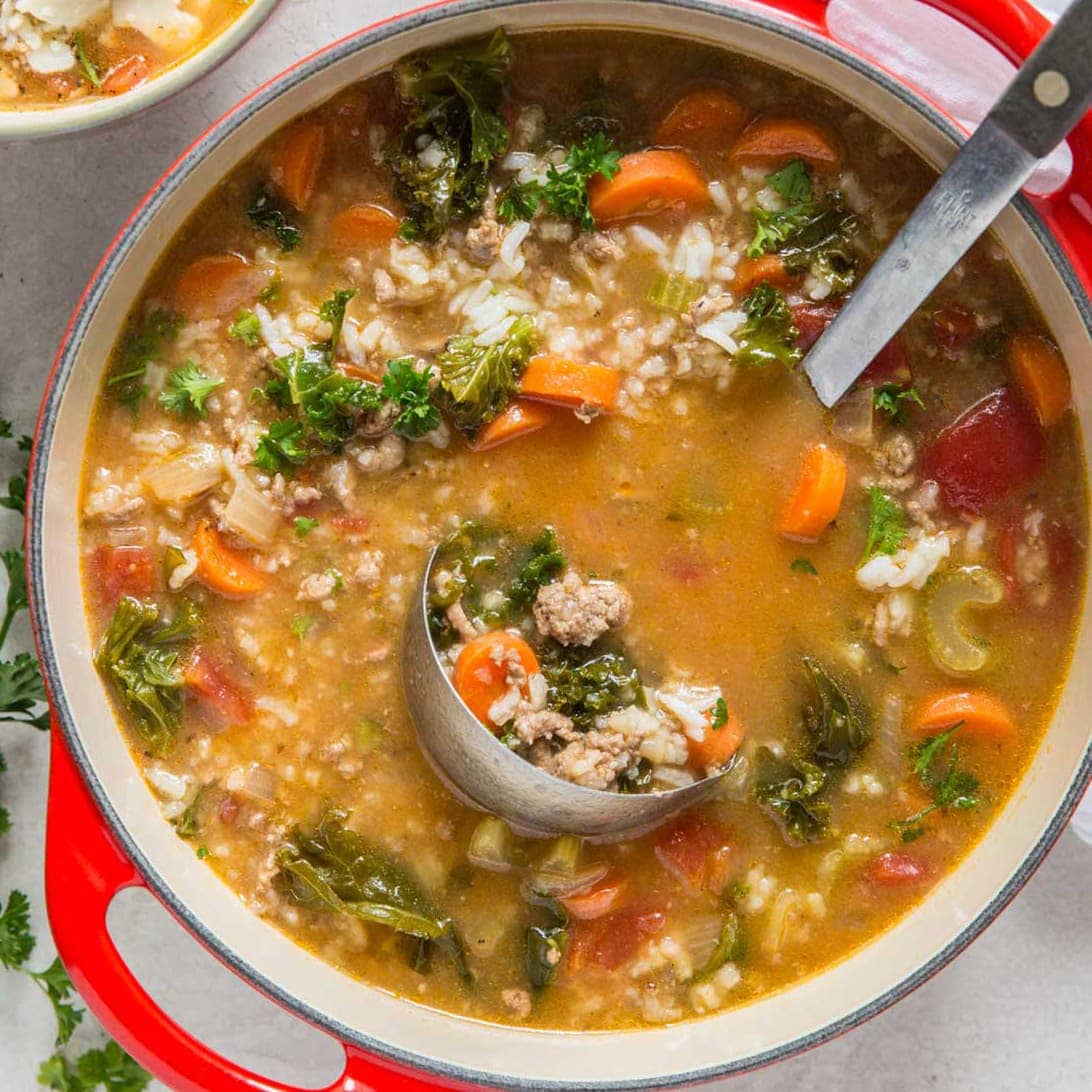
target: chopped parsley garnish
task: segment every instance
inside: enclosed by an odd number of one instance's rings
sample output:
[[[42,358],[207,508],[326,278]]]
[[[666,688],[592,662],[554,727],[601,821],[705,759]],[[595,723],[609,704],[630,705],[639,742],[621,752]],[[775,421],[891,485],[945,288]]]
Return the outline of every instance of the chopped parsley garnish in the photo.
[[[925,407],[919,390],[913,386],[906,387],[898,384],[888,383],[876,387],[873,392],[873,404],[876,411],[887,415],[893,424],[901,424],[905,420],[906,410],[912,406]]]
[[[291,622],[291,630],[294,636],[300,640],[304,639],[317,622],[317,619],[312,616],[302,614],[294,616]]]
[[[158,309],[150,315],[139,328],[130,331],[122,344],[115,367],[107,382],[107,387],[121,404],[125,405],[135,414],[148,393],[145,381],[148,364],[159,357],[164,343],[175,337],[183,322],[182,316]]]
[[[809,575],[818,576],[818,571],[815,565],[807,558],[797,558],[789,565],[792,571],[804,573]]]
[[[912,841],[926,833],[921,821],[935,811],[951,807],[961,810],[968,810],[978,807],[981,802],[978,792],[980,783],[974,775],[959,767],[959,744],[950,740],[964,722],[958,722],[947,730],[912,748],[910,755],[913,760],[912,771],[918,778],[922,786],[933,797],[933,802],[909,818],[892,822],[891,826],[902,834],[903,841]]]
[[[206,401],[210,394],[225,382],[222,378],[209,376],[201,371],[191,360],[169,374],[164,389],[157,400],[164,410],[179,416],[196,416],[204,420],[207,416]]]
[[[878,486],[873,486],[868,489],[870,508],[868,533],[861,559],[862,564],[878,554],[889,555],[895,554],[906,539],[906,531],[902,507]]]
[[[736,366],[756,367],[779,362],[791,367],[801,359],[802,353],[796,345],[798,331],[793,322],[792,314],[782,293],[767,282],[762,282],[743,300],[743,309],[747,316],[745,323],[731,334],[739,348],[732,361]]]
[[[298,226],[293,222],[291,209],[271,190],[263,186],[257,192],[246,213],[253,226],[259,231],[272,237],[282,252],[289,253],[299,248],[304,238]]]
[[[502,29],[491,36],[444,49],[415,54],[396,63],[393,75],[399,97],[409,110],[409,118],[399,146],[387,156],[397,193],[408,211],[399,232],[403,239],[437,240],[453,221],[466,220],[481,211],[487,192],[490,166],[507,150],[509,135],[499,111],[510,54],[509,43]]]
[[[395,431],[408,438],[418,438],[437,428],[440,423],[439,411],[432,402],[429,380],[431,373],[431,365],[419,372],[415,369],[413,357],[400,357],[389,362],[381,386],[382,396],[398,408],[394,423]]]
[[[257,315],[247,309],[239,312],[235,320],[228,329],[228,335],[233,339],[241,341],[249,347],[255,347],[259,345],[261,337],[261,324]]]
[[[550,214],[560,219],[573,221],[586,231],[593,231],[597,225],[588,205],[588,183],[595,177],[613,178],[619,170],[620,153],[607,136],[600,132],[587,137],[581,144],[571,147],[562,166],[550,165],[545,181],[514,182],[502,193],[497,206],[497,216],[505,222],[531,219],[541,206]]]
[[[711,726],[713,730],[717,730],[723,727],[728,721],[728,711],[725,699],[723,697],[719,697],[714,705],[711,718]]]
[[[284,419],[272,423],[259,440],[254,457],[254,465],[270,474],[287,471],[294,467],[302,466],[309,460],[310,452],[304,445],[304,427],[299,421]]]
[[[294,528],[296,536],[302,539],[306,537],[319,526],[320,520],[309,517],[297,516],[294,521]]]

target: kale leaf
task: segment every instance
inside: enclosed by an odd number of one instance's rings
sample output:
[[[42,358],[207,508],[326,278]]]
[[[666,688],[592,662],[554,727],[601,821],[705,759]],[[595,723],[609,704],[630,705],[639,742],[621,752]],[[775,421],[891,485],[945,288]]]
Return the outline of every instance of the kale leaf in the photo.
[[[833,767],[845,768],[869,742],[870,732],[863,708],[855,696],[816,659],[804,656],[803,663],[814,688],[816,700],[804,708],[803,722],[812,759],[827,770]]]
[[[122,703],[134,718],[144,744],[154,754],[164,754],[169,747],[180,723],[184,681],[181,660],[182,647],[192,641],[200,627],[200,613],[191,600],[183,600],[172,622],[162,622],[157,604],[124,596],[95,651],[94,664],[113,684]]]
[[[513,323],[504,339],[488,346],[479,345],[471,335],[459,335],[450,339],[435,360],[440,374],[439,390],[444,406],[459,429],[471,432],[485,424],[504,410],[518,386],[518,380],[537,343],[537,334],[533,317],[521,314]]]
[[[509,600],[515,607],[528,608],[533,603],[540,588],[549,583],[561,572],[565,565],[565,558],[558,544],[554,528],[547,526],[532,543],[527,556],[510,587],[508,595]]]
[[[183,322],[182,316],[163,310],[156,310],[148,316],[141,326],[130,331],[125,338],[118,353],[115,366],[107,382],[107,388],[120,403],[136,413],[148,392],[145,380],[149,363],[159,358],[164,344],[176,336]]]
[[[760,748],[756,754],[756,798],[759,804],[779,820],[788,842],[796,845],[818,840],[826,834],[831,819],[831,805],[819,797],[827,783],[827,776],[819,766],[805,758],[790,760],[781,759],[768,748]]]
[[[584,659],[579,658],[587,651],[549,647],[540,658],[543,673],[548,684],[547,707],[569,717],[579,729],[592,728],[595,718],[634,704],[644,705],[641,680],[638,668],[622,653],[609,651]]]
[[[741,963],[746,956],[747,946],[737,913],[733,910],[727,910],[716,946],[704,964],[695,972],[691,982],[696,985],[709,979],[727,963]]]
[[[525,929],[524,962],[527,979],[535,991],[543,989],[552,983],[562,962],[568,945],[569,936],[568,923],[562,910],[558,909],[550,914],[550,918],[545,924],[531,924]]]
[[[793,322],[792,314],[781,292],[766,282],[762,282],[743,300],[743,309],[748,318],[732,335],[739,348],[732,361],[737,366],[756,367],[778,362],[793,367],[802,357],[801,350],[795,346],[798,332]]]
[[[294,221],[292,210],[270,189],[263,185],[257,191],[247,212],[247,216],[256,230],[273,237],[282,253],[289,253],[297,249],[302,245],[303,237],[301,230]]]
[[[489,166],[508,149],[508,130],[498,113],[510,56],[509,42],[500,28],[490,37],[462,43],[451,48],[416,54],[397,62],[393,72],[398,95],[410,112],[399,148],[388,154],[388,162],[394,176],[396,191],[408,210],[400,232],[404,239],[438,240],[452,221],[464,220],[480,212],[488,189]]]

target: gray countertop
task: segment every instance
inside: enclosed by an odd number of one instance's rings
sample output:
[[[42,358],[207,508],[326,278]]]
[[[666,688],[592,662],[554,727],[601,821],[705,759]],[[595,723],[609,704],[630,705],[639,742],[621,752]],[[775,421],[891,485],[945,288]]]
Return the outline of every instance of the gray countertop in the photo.
[[[791,1092],[810,1087],[881,1087],[887,1092],[961,1088],[997,1092],[1088,1088],[1092,1053],[1087,996],[1092,973],[1092,849],[1067,832],[1045,864],[999,921],[958,960],[903,1002],[864,1026],[806,1055],[732,1082],[738,1092]],[[372,20],[416,5],[405,0],[285,0],[271,22],[230,62],[173,102],[110,130],[49,143],[0,147],[0,412],[26,431],[32,426],[45,376],[68,316],[96,262],[135,203],[184,145],[242,95],[301,55]],[[148,895],[129,891],[111,910],[111,928],[126,958],[157,999],[191,1031],[234,1059],[270,1076],[315,1087],[338,1073],[340,1051],[328,1038],[279,1011],[218,965]],[[0,740],[9,765],[0,792],[16,823],[13,833],[0,841],[0,898],[17,885],[33,899],[39,943],[35,967],[53,958],[44,919],[41,869],[48,746],[44,736],[3,727]],[[39,1064],[52,1050],[53,1022],[49,1007],[30,981],[0,971],[0,1092],[30,1092]],[[5,545],[19,529],[8,513],[2,513]]]

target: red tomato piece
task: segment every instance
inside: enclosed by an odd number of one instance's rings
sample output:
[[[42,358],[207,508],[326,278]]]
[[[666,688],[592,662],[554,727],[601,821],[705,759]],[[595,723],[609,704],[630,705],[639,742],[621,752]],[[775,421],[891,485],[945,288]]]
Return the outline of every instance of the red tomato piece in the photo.
[[[330,517],[329,523],[347,536],[361,535],[367,532],[372,525],[372,518],[366,514],[342,513]]]
[[[647,907],[626,908],[592,921],[577,921],[572,925],[567,956],[567,966],[570,971],[577,971],[589,965],[609,970],[616,969],[633,956],[645,938],[660,932],[666,922],[663,912]]]
[[[887,852],[878,856],[871,864],[865,876],[871,884],[881,887],[899,887],[921,882],[929,876],[930,870],[923,860],[912,854],[904,852]]]
[[[939,309],[932,314],[931,319],[933,335],[938,345],[947,352],[955,352],[967,345],[975,336],[978,329],[976,320],[973,314],[959,307],[948,306]]]
[[[1002,527],[997,540],[998,565],[1012,593],[1025,606],[1042,608],[1050,604],[1056,591],[1068,592],[1074,588],[1080,571],[1081,547],[1076,535],[1066,524],[1042,515],[1031,508],[1016,513]]]
[[[859,382],[867,386],[878,386],[886,384],[907,385],[912,381],[912,374],[906,349],[901,336],[897,334],[882,348],[863,373]]]
[[[799,305],[792,308],[793,323],[797,329],[796,347],[805,353],[811,348],[841,310],[841,303],[834,302],[816,305]]]
[[[580,920],[592,920],[600,918],[621,906],[625,899],[627,884],[623,876],[609,873],[586,891],[560,898],[561,903],[571,917]]]
[[[189,692],[219,717],[225,727],[233,727],[247,724],[254,716],[254,705],[251,696],[207,650],[197,650],[184,669],[185,684]]]
[[[665,828],[658,834],[654,848],[655,855],[663,867],[693,892],[705,890],[718,893],[726,886],[731,847],[726,830],[701,814],[692,813],[683,816]]]
[[[979,515],[989,510],[1020,487],[1029,485],[1043,472],[1046,462],[1046,443],[1034,411],[1006,385],[987,395],[940,432],[925,452],[922,465],[924,476],[938,482],[944,502],[954,511]]]
[[[113,607],[125,596],[144,598],[156,591],[158,581],[155,564],[150,550],[139,546],[99,546],[91,557],[91,568],[96,592],[101,603]]]

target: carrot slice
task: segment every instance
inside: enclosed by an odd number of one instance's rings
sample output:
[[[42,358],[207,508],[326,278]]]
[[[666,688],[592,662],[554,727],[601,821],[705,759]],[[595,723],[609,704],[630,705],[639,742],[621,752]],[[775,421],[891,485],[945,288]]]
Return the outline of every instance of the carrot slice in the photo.
[[[525,398],[565,406],[584,406],[609,411],[614,409],[620,384],[620,371],[600,364],[579,362],[554,354],[540,354],[530,358],[520,382],[520,393]]]
[[[656,131],[654,139],[656,144],[692,147],[708,147],[715,144],[728,145],[740,134],[746,119],[746,111],[735,98],[718,88],[707,88],[684,95],[665,116]]]
[[[671,206],[706,204],[709,198],[706,180],[688,155],[678,150],[652,149],[625,156],[620,160],[618,172],[609,180],[600,175],[595,176],[588,185],[589,208],[596,221],[603,223],[653,214]]]
[[[836,170],[840,165],[841,157],[831,138],[821,127],[800,118],[762,118],[751,124],[743,133],[729,153],[730,161],[737,163],[780,164],[792,159],[803,159],[816,170]]]
[[[224,315],[253,300],[265,285],[269,275],[263,270],[253,266],[240,256],[230,253],[201,257],[191,263],[182,273],[175,287],[174,298],[175,309],[190,319],[202,319]]]
[[[1000,700],[985,692],[971,690],[944,692],[932,698],[919,710],[909,725],[911,733],[920,737],[932,736],[959,725],[957,735],[1003,742],[1011,740],[1016,734],[1016,726],[1008,710]]]
[[[254,595],[264,590],[268,583],[268,576],[253,565],[246,553],[228,546],[219,532],[211,523],[206,521],[199,524],[195,531],[192,545],[197,558],[196,576],[209,588],[226,595],[241,597]]]
[[[1069,409],[1071,401],[1070,377],[1063,359],[1057,347],[1045,337],[1018,333],[1010,339],[1008,347],[1009,361],[1021,389],[1044,427],[1048,427],[1058,422]]]
[[[329,226],[329,238],[332,245],[345,250],[366,249],[386,244],[396,236],[399,226],[399,220],[394,214],[378,205],[367,203],[357,203],[346,208],[333,217]]]
[[[579,920],[594,920],[600,918],[618,908],[623,902],[628,889],[625,878],[619,875],[609,873],[588,890],[575,894],[561,897],[560,901],[570,916]]]
[[[727,721],[718,728],[713,728],[711,717],[707,717],[708,723],[705,733],[705,738],[700,742],[688,737],[687,744],[690,763],[700,770],[723,766],[737,751],[743,740],[743,725],[734,711],[729,711]]]
[[[472,446],[475,451],[485,451],[522,436],[528,435],[543,428],[553,420],[554,414],[548,407],[528,401],[515,400],[502,413],[487,424],[479,431]]]
[[[766,282],[778,288],[789,287],[797,278],[787,270],[781,257],[771,254],[752,259],[744,258],[736,265],[732,286],[733,292],[740,297],[747,294],[759,283]]]
[[[129,91],[147,79],[150,71],[149,63],[142,55],[134,54],[111,67],[104,76],[101,88],[103,94],[119,94]]]
[[[283,196],[299,211],[305,210],[314,193],[325,152],[326,136],[324,127],[317,123],[305,123],[293,127],[283,138],[273,155],[269,171],[270,180]]]
[[[816,540],[838,514],[844,496],[847,474],[846,463],[842,456],[823,444],[817,444],[807,451],[797,486],[782,515],[778,529],[784,536],[807,541]]]
[[[530,645],[520,637],[502,630],[484,633],[468,642],[461,651],[454,665],[453,683],[460,697],[470,710],[483,724],[490,725],[489,712],[492,705],[508,691],[509,658],[514,656],[528,676],[539,672],[539,663]]]

